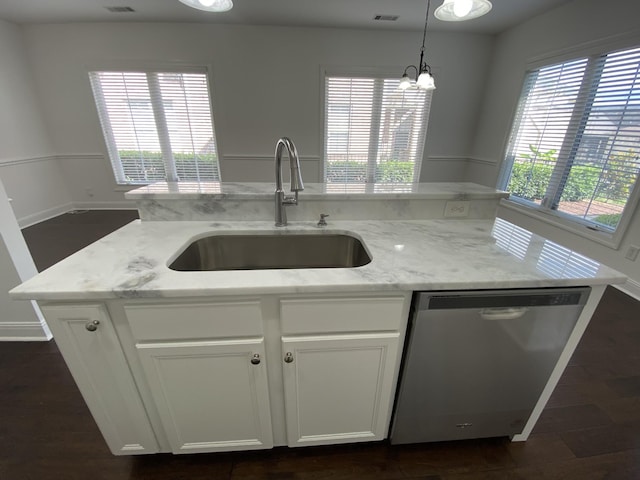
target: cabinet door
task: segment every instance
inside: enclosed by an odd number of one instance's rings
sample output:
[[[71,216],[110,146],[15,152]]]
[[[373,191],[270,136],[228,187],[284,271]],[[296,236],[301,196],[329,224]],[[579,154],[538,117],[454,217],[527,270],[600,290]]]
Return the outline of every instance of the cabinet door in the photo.
[[[243,339],[237,340],[148,344],[137,344],[144,369],[173,452],[182,453],[207,452],[272,448],[273,445],[263,339]]]
[[[125,357],[106,309],[101,305],[85,305],[81,306],[44,306],[42,310],[54,335],[55,340],[101,432],[113,454],[124,455],[154,453],[158,451],[158,445]]]
[[[393,395],[399,338],[399,333],[365,334],[297,337],[282,337],[286,419],[288,446],[298,446],[382,440],[387,434]]]

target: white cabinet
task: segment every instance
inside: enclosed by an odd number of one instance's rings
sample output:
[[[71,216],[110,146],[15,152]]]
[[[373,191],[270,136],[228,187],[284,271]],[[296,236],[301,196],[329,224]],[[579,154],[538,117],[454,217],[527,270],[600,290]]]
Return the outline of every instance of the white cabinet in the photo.
[[[273,445],[262,319],[260,301],[256,299],[207,303],[175,303],[159,305],[126,305],[125,309],[152,396],[173,453],[209,452],[271,448]]]
[[[404,296],[377,296],[373,297],[296,298],[281,300],[282,352],[287,444],[293,446],[328,444],[381,440],[387,436],[400,358],[400,342],[404,335],[408,298]]]
[[[110,318],[103,305],[69,305],[43,306],[42,310],[54,335],[57,344],[88,406],[112,453],[116,455],[124,455],[154,453],[158,451],[158,445],[125,357]]]
[[[381,440],[387,435],[389,418],[388,414],[393,397],[395,384],[394,380],[400,333],[383,333],[282,338],[284,368],[284,381],[288,446],[297,446]]]
[[[173,453],[209,452],[269,448],[273,446],[266,372],[264,362],[264,347],[262,338],[181,343],[143,344],[138,346],[145,373]]]
[[[298,446],[380,440],[387,436],[410,300],[410,293],[390,295],[345,295],[229,297],[212,301],[115,299],[103,305],[49,305],[43,309],[66,361],[113,454],[128,454],[164,452],[185,453],[264,449],[279,445]]]

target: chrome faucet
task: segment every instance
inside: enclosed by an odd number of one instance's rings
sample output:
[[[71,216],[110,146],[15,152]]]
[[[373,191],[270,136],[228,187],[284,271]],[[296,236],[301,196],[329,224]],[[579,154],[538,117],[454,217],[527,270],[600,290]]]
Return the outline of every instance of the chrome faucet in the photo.
[[[288,137],[282,137],[277,141],[275,152],[275,169],[276,179],[275,202],[275,226],[287,226],[287,220],[285,208],[286,205],[298,205],[298,192],[304,190],[304,187],[301,175],[298,154],[294,144]],[[282,159],[282,150],[286,147],[289,158],[290,170],[290,189],[295,195],[284,195],[281,167]]]

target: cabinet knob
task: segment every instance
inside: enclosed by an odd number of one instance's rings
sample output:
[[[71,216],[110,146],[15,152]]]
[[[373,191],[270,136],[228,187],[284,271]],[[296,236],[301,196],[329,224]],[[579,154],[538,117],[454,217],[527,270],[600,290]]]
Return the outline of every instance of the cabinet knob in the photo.
[[[285,355],[284,360],[287,363],[292,363],[293,361],[293,356],[291,352],[287,352]]]
[[[97,330],[98,326],[101,323],[97,320],[93,320],[95,321],[89,322],[85,325],[85,327],[88,331],[93,332]]]
[[[256,365],[260,364],[261,361],[260,356],[259,354],[254,354],[251,360],[251,364]]]

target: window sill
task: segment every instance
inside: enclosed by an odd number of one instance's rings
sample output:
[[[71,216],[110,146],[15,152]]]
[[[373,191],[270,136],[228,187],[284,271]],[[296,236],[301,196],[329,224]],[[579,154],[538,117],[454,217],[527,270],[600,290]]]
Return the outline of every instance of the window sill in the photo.
[[[623,233],[620,226],[614,233],[596,230],[593,230],[585,225],[562,216],[556,213],[531,207],[516,201],[507,199],[503,199],[500,203],[500,206],[548,224],[568,232],[579,236],[600,244],[615,250],[619,248]]]

